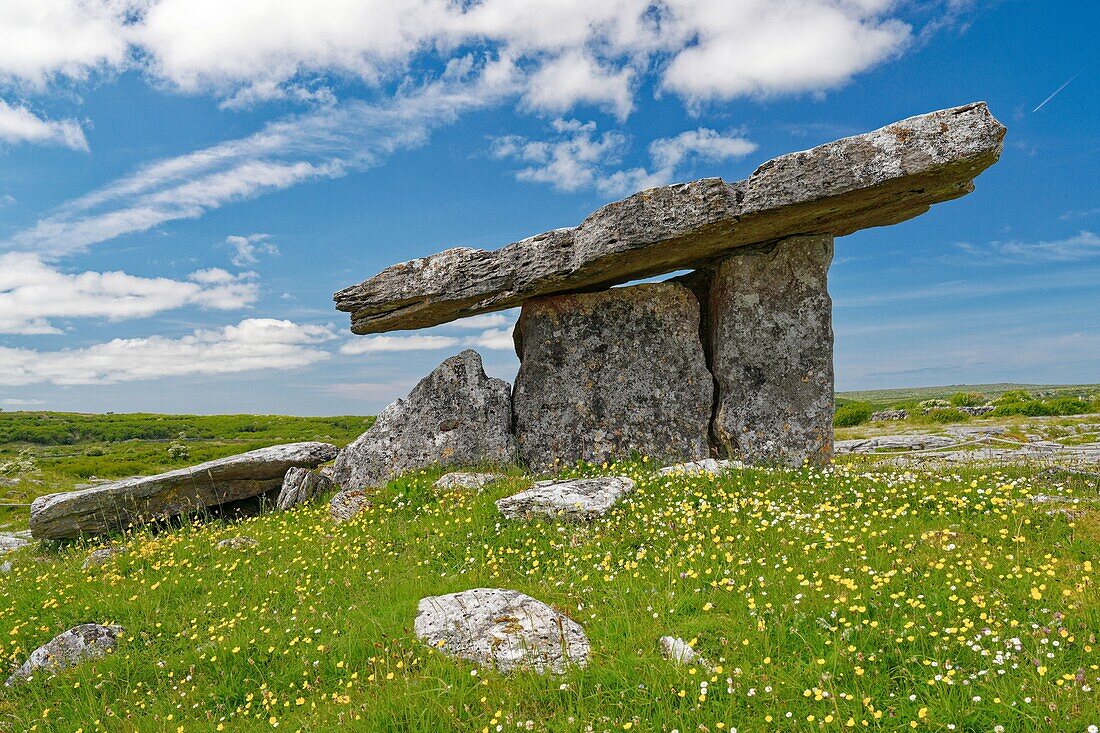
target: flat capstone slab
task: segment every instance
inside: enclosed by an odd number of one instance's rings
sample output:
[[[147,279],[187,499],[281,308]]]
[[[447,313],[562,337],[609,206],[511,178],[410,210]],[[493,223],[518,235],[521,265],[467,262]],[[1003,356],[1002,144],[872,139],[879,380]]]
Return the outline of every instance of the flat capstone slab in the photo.
[[[973,180],[1000,157],[1005,130],[982,101],[908,118],[873,131],[781,156],[763,164],[746,180],[729,183],[715,177],[645,190],[595,211],[577,227],[549,231],[491,251],[457,248],[392,266],[361,283],[334,294],[337,309],[351,314],[351,331],[360,334],[429,327],[465,317],[515,307],[532,298],[559,293],[589,291],[683,269],[701,268],[746,246],[765,244],[796,235],[842,236],[864,228],[894,224],[922,214],[934,204],[960,197],[973,190]]]
[[[515,590],[478,588],[457,593],[424,598],[419,602],[414,631],[423,642],[443,653],[480,664],[489,665],[505,673],[526,669],[538,672],[564,673],[570,666],[586,666],[590,645],[582,627],[573,620],[542,602]]]
[[[625,476],[606,477],[543,481],[535,483],[531,488],[495,502],[498,509],[508,519],[524,519],[534,515],[544,515],[548,517],[579,521],[592,520],[604,515],[617,503],[635,488],[635,482]]]

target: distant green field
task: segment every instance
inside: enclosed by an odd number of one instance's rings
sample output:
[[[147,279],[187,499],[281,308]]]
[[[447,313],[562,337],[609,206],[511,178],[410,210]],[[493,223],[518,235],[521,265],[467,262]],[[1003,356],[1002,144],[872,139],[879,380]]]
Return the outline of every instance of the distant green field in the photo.
[[[149,475],[280,443],[317,440],[344,446],[371,426],[374,417],[301,417],[258,415],[203,416],[140,414],[91,414],[26,411],[0,413],[0,530],[26,526],[26,505],[39,495],[69,490],[93,478],[111,479],[137,475]]]
[[[1066,396],[1086,398],[1100,394],[1100,384],[1066,385],[1044,385],[1009,383],[996,383],[992,384],[970,384],[874,390],[850,391],[836,392],[837,404],[848,402],[866,402],[878,407],[886,407],[903,403],[933,399],[946,399],[952,395],[961,392],[979,392],[992,400],[1008,391],[1025,390],[1037,397],[1055,397]]]

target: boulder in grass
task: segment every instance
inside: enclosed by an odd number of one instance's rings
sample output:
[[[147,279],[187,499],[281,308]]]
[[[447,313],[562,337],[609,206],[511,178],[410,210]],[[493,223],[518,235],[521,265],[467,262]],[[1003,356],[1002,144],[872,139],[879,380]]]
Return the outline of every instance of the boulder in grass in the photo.
[[[89,554],[82,565],[82,569],[87,570],[105,565],[112,557],[126,552],[125,548],[117,547],[105,547],[96,550]]]
[[[371,505],[367,492],[362,489],[352,489],[339,492],[331,499],[329,509],[330,516],[337,525],[343,524],[349,521]]]
[[[662,636],[659,640],[659,644],[663,658],[683,666],[698,666],[709,671],[713,669],[711,664],[697,652],[689,644],[678,637]]]
[[[116,646],[118,638],[123,632],[122,627],[93,624],[82,624],[68,630],[32,652],[24,664],[7,679],[6,685],[10,686],[30,680],[40,671],[51,674],[57,671],[73,667],[87,660],[100,659]]]
[[[281,510],[286,510],[298,505],[310,502],[331,490],[333,486],[332,479],[306,468],[295,467],[288,470],[285,475],[281,489],[276,501],[276,509]]]
[[[744,464],[740,461],[735,460],[707,458],[702,460],[684,463],[679,463],[664,467],[658,470],[658,475],[662,476],[677,475],[691,475],[710,474],[717,475],[731,470],[744,468]]]
[[[260,496],[279,489],[288,470],[293,467],[314,467],[334,458],[338,449],[327,443],[304,442],[264,448],[149,477],[142,477],[107,483],[77,491],[47,495],[35,499],[31,506],[30,531],[37,539],[67,539],[105,534],[152,521],[161,520]]]
[[[635,484],[631,479],[619,476],[543,481],[535,483],[531,488],[509,497],[497,501],[496,506],[503,515],[510,519],[519,519],[538,514],[581,521],[594,519],[605,514],[623,497],[634,490]]]
[[[424,598],[419,602],[414,631],[421,640],[445,654],[494,667],[504,673],[527,668],[539,672],[564,673],[570,665],[585,666],[591,647],[582,627],[571,619],[538,600],[513,590],[479,588],[457,593]]]
[[[384,409],[370,429],[341,451],[334,465],[333,479],[344,489],[360,489],[383,484],[398,474],[435,465],[454,466],[511,462],[516,454],[516,445],[512,430],[511,389],[507,382],[486,376],[479,353],[467,350],[446,360],[416,385],[406,398],[397,400]]]
[[[217,548],[226,549],[239,550],[252,548],[258,545],[258,541],[250,537],[244,536],[236,536],[222,540],[217,543]]]
[[[433,484],[434,488],[444,491],[463,489],[479,490],[489,484],[502,480],[506,476],[498,473],[452,472],[442,476]]]

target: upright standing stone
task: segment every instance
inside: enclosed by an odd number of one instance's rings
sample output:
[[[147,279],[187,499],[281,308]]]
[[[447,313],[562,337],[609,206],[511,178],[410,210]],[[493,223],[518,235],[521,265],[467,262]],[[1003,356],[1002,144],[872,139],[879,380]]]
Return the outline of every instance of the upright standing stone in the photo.
[[[487,463],[502,464],[514,460],[515,440],[511,431],[511,389],[507,382],[486,376],[480,355],[471,349],[446,360],[417,384],[405,399],[398,399],[382,411],[371,428],[339,453],[334,465],[333,478],[344,489],[360,489],[384,483],[398,474],[434,465],[463,466]]]
[[[696,291],[704,294],[704,338],[718,395],[711,433],[721,456],[745,461],[799,465],[805,460],[821,462],[831,458],[833,434],[833,339],[830,298],[827,288],[827,273],[833,254],[833,238],[827,235],[791,237],[768,248],[724,259],[710,270],[703,282],[696,281]]]
[[[512,399],[519,454],[533,470],[541,471],[582,460],[598,463],[630,455],[632,451],[664,459],[693,460],[709,456],[708,427],[713,402],[713,381],[706,367],[699,331],[699,303],[690,290],[676,283],[656,283],[617,288],[600,292],[553,296],[525,302],[514,334],[521,363]]]

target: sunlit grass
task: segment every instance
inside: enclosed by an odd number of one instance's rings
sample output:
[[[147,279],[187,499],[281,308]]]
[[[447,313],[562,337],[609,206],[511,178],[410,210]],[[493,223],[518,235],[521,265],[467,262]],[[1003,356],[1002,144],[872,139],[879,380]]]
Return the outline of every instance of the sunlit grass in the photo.
[[[122,623],[128,634],[113,656],[0,694],[0,731],[359,730],[496,730],[689,731],[848,730],[1082,731],[1099,722],[1100,599],[1094,572],[1100,561],[1100,524],[1094,511],[1074,518],[1028,501],[1034,493],[1096,494],[1095,484],[1028,477],[1019,470],[863,474],[855,465],[796,471],[746,470],[715,478],[657,477],[646,461],[585,471],[630,475],[639,489],[603,519],[586,525],[502,521],[492,501],[528,485],[517,473],[480,494],[460,491],[439,495],[430,487],[439,471],[416,473],[380,490],[371,508],[347,525],[334,527],[323,505],[226,524],[215,523],[122,538],[128,550],[94,571],[80,570],[91,547],[20,551],[0,583],[0,656],[13,668],[35,647],[77,622]],[[550,603],[583,625],[594,647],[589,666],[558,677],[520,673],[505,677],[421,646],[410,631],[420,597],[481,586],[514,588]],[[657,638],[664,634],[680,635],[718,666],[717,673],[675,667],[658,657]],[[252,550],[217,549],[215,542],[239,534],[259,540]]]

